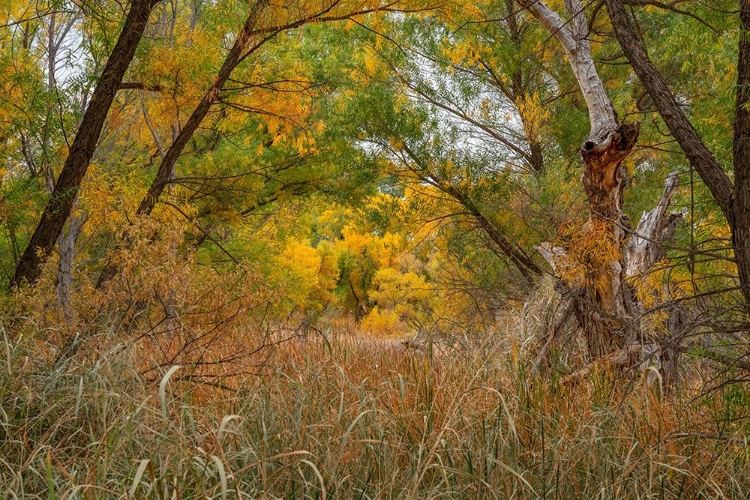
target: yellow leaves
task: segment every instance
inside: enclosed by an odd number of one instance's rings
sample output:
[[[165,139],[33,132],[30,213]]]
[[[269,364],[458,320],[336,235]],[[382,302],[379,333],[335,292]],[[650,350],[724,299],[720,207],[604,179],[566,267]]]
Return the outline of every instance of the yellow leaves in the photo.
[[[401,321],[397,314],[393,311],[381,311],[380,307],[375,306],[372,310],[360,323],[360,329],[364,332],[377,337],[404,336],[409,333],[409,327],[405,323]]]
[[[641,331],[648,335],[654,335],[668,333],[666,322],[669,316],[668,309],[658,307],[673,299],[670,295],[670,278],[667,273],[670,267],[668,258],[664,258],[656,262],[645,276],[636,276],[627,281],[634,288],[637,299],[648,313],[641,320]]]
[[[281,127],[281,121],[278,117],[274,116],[269,116],[265,121],[267,128],[269,134],[275,137],[279,135],[279,131]]]
[[[23,0],[5,0],[2,7],[0,7],[0,25],[6,25],[27,17],[31,14],[33,16],[35,7],[39,10],[40,6],[33,6],[30,2]]]
[[[560,261],[556,263],[560,277],[574,286],[581,286],[594,289],[602,296],[607,296],[611,294],[611,265],[620,259],[621,250],[612,237],[612,227],[610,222],[593,219],[582,228],[565,228],[560,232],[571,240],[567,243],[568,251],[567,255],[558,257]]]
[[[541,105],[538,93],[535,92],[530,95],[526,94],[519,97],[516,101],[516,106],[521,117],[525,133],[530,140],[538,140],[540,133],[546,122],[550,117],[550,112],[548,108]]]
[[[393,150],[394,151],[398,152],[403,150],[404,144],[403,139],[395,137],[389,137],[389,142],[390,146]]]
[[[411,329],[410,323],[422,324],[426,319],[426,310],[430,309],[434,293],[423,277],[412,272],[402,273],[392,268],[382,268],[377,272],[373,281],[374,289],[370,293],[371,300],[377,304],[363,321],[361,326],[363,330],[374,335],[406,335]]]
[[[398,267],[398,261],[401,254],[405,251],[407,244],[407,239],[405,235],[401,234],[387,233],[381,237],[366,233],[361,233],[354,226],[348,225],[343,228],[342,232],[343,240],[336,243],[353,254],[360,255],[366,252],[369,256],[379,268],[394,267]]]
[[[120,179],[108,176],[97,163],[92,163],[89,167],[89,174],[83,184],[78,198],[77,209],[89,215],[82,229],[84,236],[91,236],[95,231],[110,230],[117,230],[126,224],[121,207],[123,201],[134,206],[139,193],[131,186],[126,184],[133,179],[125,178]]]
[[[303,306],[306,302],[315,286],[319,284],[318,274],[322,260],[315,250],[308,245],[298,241],[293,240],[286,243],[286,247],[276,261],[280,278],[285,284],[285,294],[288,300],[298,307]]]
[[[309,153],[313,153],[317,152],[316,146],[316,141],[314,136],[309,132],[303,130],[298,136],[296,140],[296,148],[298,152],[302,155]]]
[[[463,41],[456,43],[453,41],[445,39],[443,42],[443,47],[442,51],[444,56],[448,58],[454,65],[459,65],[466,64],[472,66],[476,65],[481,57],[483,49],[474,44],[472,41]]]
[[[366,71],[369,76],[374,76],[377,74],[378,64],[378,55],[372,47],[367,46],[364,50],[362,56],[365,66]]]
[[[292,303],[293,307],[308,310],[321,310],[328,304],[335,300],[334,292],[339,276],[339,270],[337,264],[337,256],[331,246],[327,244],[322,244],[315,248],[304,242],[292,239],[287,242],[281,254],[275,259],[276,275],[284,289],[285,298]]]
[[[411,272],[402,273],[394,268],[384,267],[377,272],[373,280],[375,287],[370,296],[379,304],[384,307],[389,307],[402,314],[406,314],[431,297],[432,293],[431,287],[427,283],[424,277]]]

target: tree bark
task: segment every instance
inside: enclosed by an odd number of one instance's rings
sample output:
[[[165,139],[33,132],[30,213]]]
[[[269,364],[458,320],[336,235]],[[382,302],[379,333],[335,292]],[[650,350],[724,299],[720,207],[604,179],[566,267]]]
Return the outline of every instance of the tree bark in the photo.
[[[738,75],[736,97],[733,148],[733,159],[735,179],[734,196],[732,207],[732,218],[730,222],[732,229],[732,241],[737,262],[740,281],[747,311],[750,315],[750,108],[750,3],[746,0],[740,0],[740,35],[737,71]]]
[[[679,178],[677,172],[673,172],[668,177],[665,184],[665,189],[656,207],[652,210],[643,214],[632,236],[626,245],[625,258],[626,264],[625,273],[628,278],[643,276],[648,273],[652,266],[662,258],[664,254],[663,243],[671,240],[677,225],[684,219],[681,214],[666,215],[672,198],[679,184]]]
[[[627,182],[626,173],[620,166],[638,140],[639,124],[618,124],[615,110],[594,65],[588,36],[588,26],[580,0],[565,0],[565,6],[571,18],[566,22],[541,0],[519,0],[559,42],[564,50],[588,107],[591,127],[589,136],[581,148],[583,163],[582,183],[587,196],[590,213],[589,219],[578,238],[580,248],[571,248],[571,252],[546,250],[548,260],[558,258],[556,269],[576,270],[577,276],[561,276],[571,289],[576,300],[575,315],[584,333],[589,354],[594,359],[600,358],[617,349],[621,349],[632,336],[631,322],[632,300],[624,280],[625,264],[623,250],[628,235],[622,211],[623,191]]]
[[[85,217],[79,217],[75,216],[70,219],[67,233],[62,233],[58,239],[59,258],[58,265],[57,292],[58,298],[67,322],[70,323],[73,317],[71,298],[74,282],[75,245],[80,234],[82,226],[85,221]]]
[[[565,0],[565,5],[572,19],[567,23],[554,11],[549,8],[543,0],[518,0],[519,4],[524,7],[536,17],[539,21],[558,41],[565,52],[588,107],[591,127],[589,138],[595,143],[605,141],[608,135],[617,128],[617,116],[611,101],[599,76],[592,57],[590,44],[587,39],[588,27],[580,0]]]
[[[628,236],[623,218],[622,206],[626,175],[621,163],[631,151],[637,141],[639,129],[638,124],[625,124],[612,131],[603,143],[596,144],[591,140],[586,141],[582,147],[583,165],[582,183],[587,196],[590,212],[589,220],[583,230],[584,249],[578,249],[573,255],[578,265],[583,267],[584,278],[576,308],[576,315],[584,332],[589,353],[595,359],[603,356],[617,348],[621,348],[632,337],[627,327],[632,310],[631,295],[626,289],[624,277],[625,263],[623,249]],[[597,242],[597,247],[589,248],[591,242]]]
[[[69,153],[53,191],[34,233],[18,263],[10,283],[12,287],[19,287],[23,282],[34,283],[41,274],[42,266],[50,254],[72,210],[79,189],[93,155],[107,115],[124,74],[133,58],[138,44],[144,32],[151,10],[160,0],[133,0],[121,33],[103,71],[77,132]]]
[[[644,42],[627,13],[621,0],[605,0],[615,35],[638,77],[648,92],[670,131],[677,141],[691,164],[699,174],[727,219],[731,230],[733,247],[746,308],[750,313],[750,113],[747,108],[750,103],[750,43],[747,38],[750,27],[750,6],[746,0],[740,0],[740,34],[733,148],[735,179],[734,185],[711,151],[706,146],[680,107],[662,75],[649,58]]]
[[[663,255],[663,242],[670,239],[681,216],[666,214],[677,183],[676,173],[669,177],[663,196],[655,209],[644,214],[633,237],[622,210],[623,192],[627,184],[626,173],[620,164],[630,153],[638,138],[639,124],[617,124],[617,116],[593,62],[590,45],[586,39],[588,28],[580,0],[564,0],[571,19],[566,23],[541,0],[518,0],[553,34],[563,47],[586,100],[590,115],[591,132],[581,149],[583,160],[582,184],[586,193],[590,212],[589,219],[569,251],[543,243],[540,251],[570,290],[575,302],[575,315],[584,333],[589,354],[593,360],[615,356],[622,362],[628,362],[629,355],[623,358],[620,354],[632,351],[635,344],[645,343],[640,347],[643,359],[648,363],[658,350],[653,341],[645,342],[640,320],[644,311],[627,279],[647,274],[651,268]],[[727,189],[720,180],[720,189]]]

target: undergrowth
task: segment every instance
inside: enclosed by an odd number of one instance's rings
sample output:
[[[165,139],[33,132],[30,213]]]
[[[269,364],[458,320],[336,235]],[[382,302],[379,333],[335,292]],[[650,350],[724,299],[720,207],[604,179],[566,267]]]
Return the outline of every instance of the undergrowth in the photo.
[[[397,343],[331,336],[328,341],[293,341],[276,346],[260,375],[235,380],[233,391],[191,383],[188,367],[163,368],[160,381],[148,381],[135,370],[137,352],[129,348],[109,349],[53,369],[33,362],[32,344],[8,339],[5,335],[0,376],[0,496],[4,498],[146,498],[150,499],[195,498],[413,498],[546,498],[550,499],[745,498],[750,490],[750,461],[747,447],[749,394],[741,385],[729,385],[704,395],[699,387],[665,395],[635,379],[628,381],[602,372],[575,386],[562,386],[553,372],[529,381],[524,361],[510,354],[484,350],[444,353],[407,349]]]

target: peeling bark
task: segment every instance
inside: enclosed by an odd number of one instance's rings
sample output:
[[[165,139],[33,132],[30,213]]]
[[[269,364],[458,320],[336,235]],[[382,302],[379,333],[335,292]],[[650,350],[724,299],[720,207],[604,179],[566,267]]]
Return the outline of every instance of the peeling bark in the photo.
[[[571,20],[566,22],[542,0],[518,0],[520,5],[524,7],[536,17],[539,21],[557,40],[565,52],[588,107],[591,126],[590,139],[596,142],[603,142],[611,132],[617,128],[617,115],[610,99],[596,69],[591,53],[590,43],[587,39],[588,28],[581,0],[565,0],[565,6],[571,16]]]
[[[680,217],[667,215],[667,209],[677,183],[676,176],[671,176],[665,192],[656,208],[644,215],[639,226],[639,235],[632,238],[622,210],[623,193],[627,183],[627,174],[621,163],[630,154],[638,139],[639,124],[618,124],[615,110],[594,65],[590,44],[586,37],[589,32],[581,0],[564,0],[570,18],[567,22],[541,0],[519,0],[562,45],[587,104],[591,126],[589,137],[581,147],[583,170],[581,179],[590,211],[589,220],[575,239],[579,242],[568,250],[543,243],[539,250],[568,289],[574,301],[574,314],[584,334],[589,355],[594,360],[603,359],[612,364],[627,364],[632,357],[633,345],[642,339],[639,322],[642,310],[636,302],[633,290],[626,280],[635,273],[645,274],[662,255],[662,242],[671,237]],[[648,345],[641,343],[641,359],[653,359],[655,345],[650,340]]]
[[[634,233],[627,243],[625,258],[626,263],[625,274],[630,278],[645,275],[655,263],[663,257],[664,251],[663,243],[671,240],[677,225],[684,219],[681,214],[666,215],[672,198],[679,184],[679,178],[676,171],[668,176],[665,185],[665,189],[656,207],[650,211],[643,214]]]
[[[594,241],[610,251],[600,252],[578,249],[572,254],[548,248],[546,258],[557,259],[556,269],[565,276],[565,268],[578,269],[581,275],[575,283],[568,283],[576,298],[575,315],[584,333],[589,354],[595,360],[625,345],[630,315],[629,295],[624,289],[622,249],[627,235],[623,221],[622,204],[627,175],[620,166],[638,140],[639,124],[618,124],[615,110],[594,65],[590,44],[587,38],[588,28],[582,4],[579,0],[565,0],[565,6],[571,18],[567,22],[541,0],[520,0],[521,5],[527,8],[558,41],[564,50],[588,106],[591,128],[589,136],[581,148],[583,163],[582,183],[587,196],[590,213],[589,221],[582,230],[580,241]]]
[[[622,212],[623,193],[626,182],[626,174],[620,164],[631,151],[637,140],[639,129],[638,124],[625,124],[612,131],[602,143],[598,144],[591,140],[586,141],[582,148],[584,171],[581,179],[588,199],[590,211],[589,221],[584,229],[584,236],[606,242],[611,255],[593,255],[587,251],[574,256],[583,267],[584,281],[581,287],[576,315],[584,332],[589,353],[595,359],[603,356],[614,349],[622,347],[632,336],[628,327],[631,314],[630,294],[626,292],[623,272],[625,267],[622,251],[627,235]]]

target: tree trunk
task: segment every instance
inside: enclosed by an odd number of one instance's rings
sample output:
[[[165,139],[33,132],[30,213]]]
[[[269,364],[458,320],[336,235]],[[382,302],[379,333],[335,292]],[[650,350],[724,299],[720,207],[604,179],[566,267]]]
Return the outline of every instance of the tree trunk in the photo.
[[[620,164],[630,153],[638,138],[639,124],[617,124],[617,116],[594,64],[588,37],[589,30],[580,0],[565,0],[565,6],[571,18],[566,22],[541,0],[519,0],[562,45],[586,101],[590,116],[591,130],[581,149],[583,160],[582,182],[587,198],[590,212],[589,219],[568,250],[543,244],[540,250],[570,290],[575,300],[575,315],[584,333],[588,352],[592,359],[630,358],[635,351],[632,345],[642,336],[639,330],[640,317],[643,312],[627,279],[637,273],[645,274],[661,256],[663,239],[671,236],[680,217],[668,216],[666,212],[676,185],[676,176],[672,176],[658,207],[644,215],[634,237],[630,238],[630,232],[622,210],[623,192],[627,184],[626,173]],[[652,343],[640,351],[642,355],[656,347]]]
[[[148,216],[156,205],[162,193],[173,177],[175,165],[185,147],[209,112],[212,106],[216,103],[225,84],[228,80],[232,72],[245,56],[246,49],[255,29],[260,14],[269,2],[269,0],[258,0],[254,5],[216,77],[189,118],[184,127],[180,130],[172,144],[164,154],[156,175],[149,188],[148,192],[141,201],[136,212],[137,216]],[[102,287],[117,274],[117,266],[113,261],[108,260],[97,281],[97,289]],[[127,246],[128,235],[127,231],[123,238]]]
[[[59,259],[58,264],[57,293],[59,302],[63,309],[63,312],[68,323],[72,320],[73,316],[71,305],[71,292],[73,288],[74,280],[73,272],[75,257],[75,245],[86,218],[74,216],[70,220],[67,233],[62,233],[58,239]]]
[[[571,291],[571,295],[575,298],[575,315],[584,334],[589,354],[594,360],[622,347],[634,339],[632,294],[625,280],[628,267],[625,250],[629,233],[623,219],[622,204],[626,178],[621,163],[635,145],[639,130],[637,124],[619,126],[601,145],[588,140],[582,148],[583,166],[582,182],[587,195],[590,211],[589,220],[575,240],[579,242],[568,251],[545,244],[539,249]]]
[[[247,46],[255,29],[259,15],[270,0],[259,0],[254,4],[250,13],[237,37],[233,46],[209,89],[205,92],[200,102],[165,154],[157,173],[146,195],[141,202],[137,211],[137,216],[149,215],[153,209],[163,191],[168,184],[176,163],[184,148],[207,115],[211,107],[219,98],[220,93],[224,85],[237,65],[242,59]]]
[[[81,122],[60,175],[35,231],[16,267],[14,275],[10,283],[12,287],[20,286],[23,282],[34,283],[41,273],[41,268],[51,252],[72,210],[82,180],[85,175],[94,152],[107,115],[126,70],[134,56],[138,44],[144,32],[151,10],[160,0],[133,0],[121,33],[108,60]]]
[[[738,76],[736,96],[733,148],[733,157],[735,180],[731,225],[732,231],[732,241],[738,268],[739,278],[748,314],[750,314],[750,108],[750,3],[746,0],[740,0],[740,36],[738,62]]]
[[[750,100],[750,43],[747,38],[750,27],[750,5],[747,0],[739,0],[740,24],[741,31],[739,47],[738,74],[734,130],[734,159],[735,185],[711,152],[706,146],[680,107],[663,77],[650,59],[642,39],[625,10],[622,0],[605,0],[615,35],[638,77],[648,92],[669,129],[688,159],[708,188],[727,219],[731,230],[733,247],[746,309],[750,314],[750,114],[748,107]]]
[[[575,315],[584,333],[589,354],[594,360],[624,346],[630,310],[630,294],[625,291],[623,249],[627,235],[623,221],[622,205],[626,174],[620,166],[635,144],[638,136],[638,125],[618,125],[616,113],[596,70],[587,38],[588,28],[580,0],[564,0],[571,19],[567,22],[540,0],[520,0],[520,4],[527,8],[558,41],[563,48],[588,106],[591,128],[589,136],[582,146],[583,166],[582,183],[587,196],[590,212],[589,220],[577,239],[581,244],[569,252],[561,250],[554,256],[549,250],[543,252],[572,290],[576,300]],[[564,269],[575,272],[576,276],[565,276]]]
[[[603,356],[612,351],[623,347],[629,335],[627,326],[631,313],[631,294],[627,292],[624,280],[625,264],[623,250],[627,236],[622,210],[623,194],[627,175],[621,165],[637,141],[639,128],[636,124],[619,126],[603,143],[597,144],[590,140],[585,142],[582,149],[583,167],[582,183],[587,196],[590,212],[589,220],[583,230],[584,248],[576,251],[571,255],[583,269],[584,275],[576,310],[576,315],[584,332],[589,353],[595,359]]]

